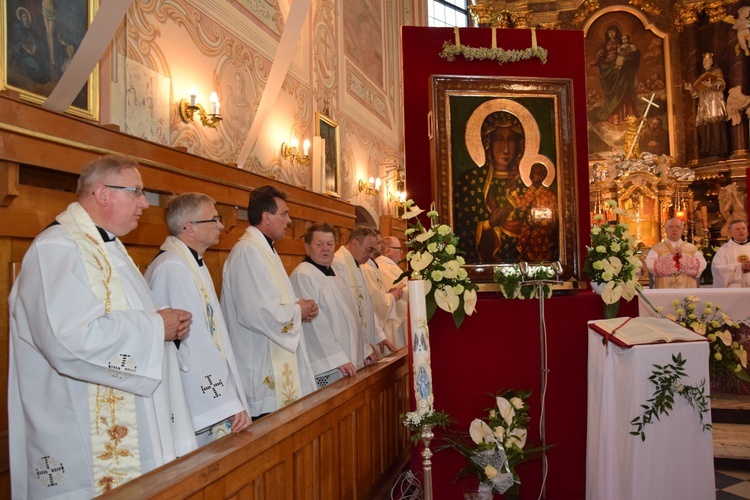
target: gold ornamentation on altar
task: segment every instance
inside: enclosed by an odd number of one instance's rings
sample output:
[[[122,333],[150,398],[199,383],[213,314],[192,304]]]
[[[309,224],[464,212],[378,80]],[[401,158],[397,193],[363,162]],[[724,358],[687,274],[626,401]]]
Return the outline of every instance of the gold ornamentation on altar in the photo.
[[[727,6],[737,3],[738,0],[719,0],[712,2],[703,2],[685,3],[684,0],[676,5],[675,20],[675,27],[678,32],[682,32],[685,27],[696,23],[701,12],[705,12],[710,23],[714,23],[726,20],[727,16],[726,9]]]
[[[511,24],[513,28],[522,29],[527,29],[531,27],[531,22],[532,14],[530,10],[526,10],[522,11],[513,12],[509,13],[510,17]]]
[[[585,0],[577,10],[571,22],[574,27],[580,27],[592,13],[599,9],[599,4],[598,0]]]
[[[477,25],[482,26],[489,26],[491,21],[492,7],[490,4],[484,3],[480,3],[482,4],[470,5],[468,8],[471,15]]]
[[[656,16],[662,13],[661,9],[648,0],[629,0],[629,4],[650,15]]]

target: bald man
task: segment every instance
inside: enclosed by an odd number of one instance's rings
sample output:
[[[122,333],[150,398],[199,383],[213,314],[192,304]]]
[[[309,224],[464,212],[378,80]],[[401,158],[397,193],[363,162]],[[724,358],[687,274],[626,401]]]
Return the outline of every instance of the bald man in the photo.
[[[650,273],[654,278],[654,288],[695,288],[699,287],[698,280],[707,265],[706,260],[696,246],[682,240],[684,225],[680,219],[671,218],[664,224],[666,238],[652,247],[646,258],[646,264]]]

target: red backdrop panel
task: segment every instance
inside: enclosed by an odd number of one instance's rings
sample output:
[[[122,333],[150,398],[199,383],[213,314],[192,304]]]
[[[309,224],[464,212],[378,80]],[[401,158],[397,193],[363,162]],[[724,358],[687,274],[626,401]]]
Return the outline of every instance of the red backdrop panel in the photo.
[[[506,300],[492,293],[481,294],[475,315],[466,319],[458,333],[449,315],[439,310],[430,323],[435,409],[446,411],[458,420],[460,428],[466,429],[473,418],[482,417],[492,401],[487,395],[503,388],[532,390],[530,441],[539,438],[541,366],[538,301]],[[409,196],[424,208],[433,200],[427,118],[429,110],[429,76],[434,75],[496,76],[567,78],[573,80],[576,173],[580,259],[589,240],[587,137],[584,40],[582,31],[544,30],[537,32],[538,44],[548,50],[548,61],[544,65],[537,59],[502,65],[489,61],[446,61],[438,56],[444,42],[454,40],[453,28],[404,27],[402,31],[404,99],[405,158]],[[587,320],[603,317],[602,299],[590,292],[582,292],[577,295],[555,297],[545,302],[546,308],[549,379],[546,400],[546,442],[556,447],[548,453],[547,498],[574,499],[585,497],[586,397],[587,365]],[[468,480],[452,483],[464,463],[455,453],[446,450],[433,457],[433,487],[436,499],[460,498]],[[542,463],[536,460],[521,469],[521,498],[537,498],[542,480]],[[523,49],[531,46],[531,32],[527,30],[500,29],[497,34],[498,46],[507,49]],[[475,47],[491,45],[491,29],[470,28],[460,31],[461,43]],[[622,305],[621,315],[637,315],[636,303]],[[416,450],[412,457],[412,470],[421,471],[421,458]]]

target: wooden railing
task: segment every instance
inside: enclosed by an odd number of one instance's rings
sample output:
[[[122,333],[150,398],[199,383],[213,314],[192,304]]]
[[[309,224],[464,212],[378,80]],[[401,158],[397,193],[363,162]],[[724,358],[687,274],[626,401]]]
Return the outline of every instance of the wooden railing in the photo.
[[[101,497],[129,499],[171,498],[220,499],[236,498],[255,499],[361,499],[378,497],[383,485],[390,484],[408,460],[409,440],[398,415],[408,409],[408,356],[402,351],[360,371],[355,378],[341,380],[257,421],[246,432],[223,438],[120,487]]]

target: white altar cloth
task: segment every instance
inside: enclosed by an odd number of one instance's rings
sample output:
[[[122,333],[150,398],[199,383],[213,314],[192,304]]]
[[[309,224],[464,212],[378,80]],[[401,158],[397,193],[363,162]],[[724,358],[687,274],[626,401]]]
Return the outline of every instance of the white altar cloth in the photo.
[[[701,299],[700,306],[708,302],[721,306],[723,311],[736,321],[750,324],[750,309],[748,305],[750,301],[750,288],[697,288],[693,289],[644,289],[643,293],[654,308],[663,307],[662,315],[675,314],[675,308],[672,303],[675,299],[681,301],[685,296],[695,296]],[[639,316],[649,316],[658,317],[659,315],[644,302],[643,298],[638,295]],[[702,306],[699,310],[703,310]]]
[[[654,364],[672,364],[672,355],[680,352],[686,361],[685,368],[687,375],[682,381],[687,385],[696,385],[705,380],[706,396],[709,392],[708,375],[709,344],[705,342],[664,343],[621,348],[611,343],[606,350],[601,336],[589,328],[588,337],[588,398],[587,421],[586,484],[586,500],[685,500],[715,499],[712,432],[703,430],[697,410],[691,408],[683,397],[676,396],[672,412],[644,427],[646,440],[628,433],[636,429],[629,422],[644,412],[642,406],[654,393],[655,385],[647,379],[652,373]],[[707,424],[711,422],[710,412],[705,415]]]

